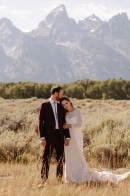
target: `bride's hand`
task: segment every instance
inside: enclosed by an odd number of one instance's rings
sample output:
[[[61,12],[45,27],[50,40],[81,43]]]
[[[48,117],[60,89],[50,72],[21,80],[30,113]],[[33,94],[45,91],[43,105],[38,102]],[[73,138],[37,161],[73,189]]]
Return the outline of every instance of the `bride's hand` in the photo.
[[[65,123],[63,126],[64,129],[72,128],[71,124],[69,124]]]
[[[70,139],[65,139],[64,144],[65,146],[69,146]]]

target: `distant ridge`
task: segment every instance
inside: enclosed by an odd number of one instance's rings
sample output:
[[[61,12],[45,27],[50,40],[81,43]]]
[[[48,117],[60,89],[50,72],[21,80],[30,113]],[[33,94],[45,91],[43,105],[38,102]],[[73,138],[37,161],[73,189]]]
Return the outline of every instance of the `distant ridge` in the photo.
[[[69,17],[65,6],[61,5],[52,10],[43,21],[40,22],[37,28],[27,33],[23,32],[15,27],[9,19],[5,18],[0,19],[0,82],[21,81],[48,82],[55,82],[60,83],[69,82],[86,78],[97,80],[102,80],[110,78],[117,78],[130,79],[130,22],[126,13],[118,14],[110,18],[108,22],[104,22],[94,14],[76,23],[74,19]]]

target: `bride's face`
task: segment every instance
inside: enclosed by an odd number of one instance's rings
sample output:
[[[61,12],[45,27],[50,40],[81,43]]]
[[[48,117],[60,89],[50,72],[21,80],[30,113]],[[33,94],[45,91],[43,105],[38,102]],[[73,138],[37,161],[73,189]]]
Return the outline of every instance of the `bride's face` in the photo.
[[[65,109],[69,111],[70,107],[71,109],[71,105],[70,101],[64,100],[63,99],[62,103],[61,103],[64,108]]]

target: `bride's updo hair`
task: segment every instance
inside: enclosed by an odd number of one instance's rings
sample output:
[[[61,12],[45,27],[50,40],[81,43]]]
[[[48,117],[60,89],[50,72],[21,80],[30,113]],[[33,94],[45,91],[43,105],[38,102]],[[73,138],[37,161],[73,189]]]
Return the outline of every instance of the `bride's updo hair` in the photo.
[[[69,101],[71,106],[73,107],[73,105],[71,101],[67,96],[63,96],[60,100],[60,104],[63,108],[62,103],[62,101],[67,100],[65,101]]]

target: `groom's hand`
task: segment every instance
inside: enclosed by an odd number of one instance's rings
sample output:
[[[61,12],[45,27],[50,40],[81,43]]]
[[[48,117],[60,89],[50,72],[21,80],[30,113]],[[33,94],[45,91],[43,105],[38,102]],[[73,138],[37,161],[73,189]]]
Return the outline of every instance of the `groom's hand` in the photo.
[[[41,139],[41,144],[44,148],[46,145],[46,139]]]
[[[69,146],[70,139],[65,139],[64,144],[65,146]]]

